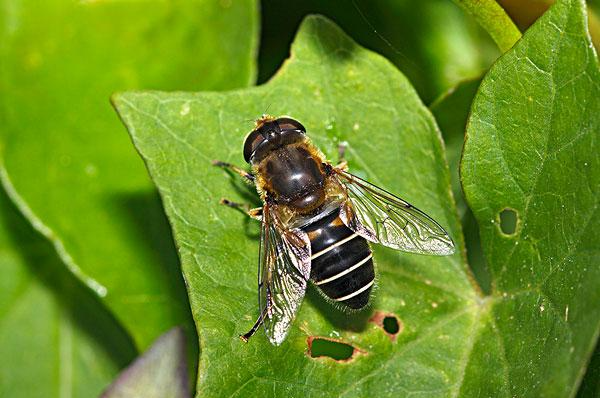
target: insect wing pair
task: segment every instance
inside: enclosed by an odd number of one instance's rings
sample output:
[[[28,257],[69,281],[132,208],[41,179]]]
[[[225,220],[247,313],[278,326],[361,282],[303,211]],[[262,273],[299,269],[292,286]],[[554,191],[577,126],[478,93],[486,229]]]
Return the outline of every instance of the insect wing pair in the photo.
[[[421,254],[446,255],[454,253],[454,246],[451,239],[442,227],[427,215],[403,200],[372,184],[340,169],[335,168],[331,177],[336,179],[346,196],[340,210],[340,216],[346,226],[369,241],[399,250]],[[259,304],[267,336],[272,344],[279,345],[284,341],[303,299],[310,276],[311,266],[310,242],[306,233],[299,228],[289,229],[279,219],[276,206],[265,204],[263,211],[259,268]]]

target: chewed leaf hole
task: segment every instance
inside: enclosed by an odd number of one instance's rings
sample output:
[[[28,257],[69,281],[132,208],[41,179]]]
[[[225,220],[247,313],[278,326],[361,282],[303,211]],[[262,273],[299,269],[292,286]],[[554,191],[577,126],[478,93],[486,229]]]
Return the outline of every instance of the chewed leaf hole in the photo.
[[[518,214],[515,209],[506,208],[499,213],[499,221],[501,232],[506,235],[513,235],[516,233],[518,222]]]
[[[383,327],[385,331],[389,334],[396,335],[399,331],[399,324],[397,318],[393,316],[386,316],[383,320]]]
[[[356,354],[362,352],[362,351],[351,345],[338,340],[327,338],[310,336],[307,341],[308,347],[308,355],[313,358],[320,358],[324,357],[332,359],[339,362],[344,362],[351,361]]]
[[[388,336],[392,341],[395,341],[398,335],[402,330],[403,325],[400,319],[394,314],[378,311],[370,318],[370,322],[374,323],[381,328]]]

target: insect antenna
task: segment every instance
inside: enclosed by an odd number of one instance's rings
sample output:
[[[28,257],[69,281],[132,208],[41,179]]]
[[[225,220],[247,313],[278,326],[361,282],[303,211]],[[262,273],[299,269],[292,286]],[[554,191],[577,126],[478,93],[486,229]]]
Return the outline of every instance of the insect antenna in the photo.
[[[239,336],[242,341],[247,342],[256,332],[260,326],[263,322],[267,311],[267,307],[265,306],[259,317],[253,326],[248,332],[244,334]]]
[[[407,61],[410,65],[418,70],[423,71],[421,67],[407,56],[395,46],[393,45],[391,41],[378,31],[373,24],[367,18],[363,11],[359,7],[355,0],[352,0],[352,4],[357,11],[360,16],[368,26],[377,36],[380,39],[394,52],[401,57]]]
[[[272,104],[273,103],[269,103],[269,104],[263,113],[263,115],[268,115],[268,112]]]

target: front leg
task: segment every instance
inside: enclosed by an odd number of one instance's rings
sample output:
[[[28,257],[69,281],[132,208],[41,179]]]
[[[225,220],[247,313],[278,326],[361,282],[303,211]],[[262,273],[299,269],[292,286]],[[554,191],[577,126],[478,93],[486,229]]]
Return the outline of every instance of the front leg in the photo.
[[[344,141],[338,144],[338,162],[335,168],[341,170],[346,171],[348,168],[347,162],[345,158],[345,155],[348,144],[348,143]]]
[[[230,170],[231,171],[241,176],[246,182],[250,183],[254,183],[255,179],[254,175],[251,174],[241,168],[230,163],[216,160],[213,160],[212,163],[215,166]]]
[[[256,208],[251,208],[250,204],[244,203],[240,203],[228,200],[229,199],[222,198],[219,203],[228,207],[241,211],[245,214],[256,220],[261,221],[262,219],[263,209],[262,207]]]

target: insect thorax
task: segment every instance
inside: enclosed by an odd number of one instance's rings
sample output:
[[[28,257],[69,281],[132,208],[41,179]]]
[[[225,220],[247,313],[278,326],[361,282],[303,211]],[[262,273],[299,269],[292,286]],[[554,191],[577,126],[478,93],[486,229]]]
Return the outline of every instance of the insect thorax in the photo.
[[[257,184],[259,189],[267,197],[279,205],[284,205],[301,213],[311,212],[323,204],[326,198],[326,186],[327,175],[321,154],[307,141],[283,146],[272,151],[256,166],[255,170],[258,176]]]

